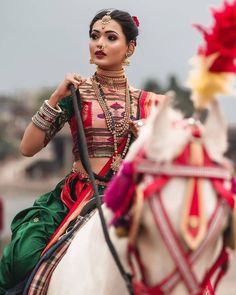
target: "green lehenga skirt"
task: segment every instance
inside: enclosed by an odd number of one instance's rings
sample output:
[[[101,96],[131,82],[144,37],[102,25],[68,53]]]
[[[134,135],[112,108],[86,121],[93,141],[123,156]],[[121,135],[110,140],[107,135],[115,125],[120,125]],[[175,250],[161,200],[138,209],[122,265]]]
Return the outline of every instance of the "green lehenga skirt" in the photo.
[[[58,183],[54,190],[43,195],[34,203],[32,207],[26,209],[17,214],[13,220],[11,225],[12,235],[11,242],[5,247],[0,265],[0,294],[5,294],[6,290],[10,289],[25,279],[37,263],[42,252],[55,231],[58,227],[69,211],[66,205],[61,200],[61,192],[65,182],[64,178],[60,183]],[[99,186],[99,194],[104,194],[104,186]],[[71,191],[76,192],[73,189],[76,183],[72,183]]]

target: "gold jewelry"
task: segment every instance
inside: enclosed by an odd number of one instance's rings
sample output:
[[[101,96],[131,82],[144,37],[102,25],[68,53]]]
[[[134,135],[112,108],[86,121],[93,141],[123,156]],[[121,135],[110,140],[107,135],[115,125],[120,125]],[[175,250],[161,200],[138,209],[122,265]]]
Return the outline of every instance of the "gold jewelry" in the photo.
[[[96,96],[101,107],[104,113],[108,129],[111,133],[113,137],[114,147],[114,154],[112,158],[111,168],[115,174],[118,170],[122,160],[125,156],[129,147],[131,139],[131,134],[129,131],[129,127],[130,119],[132,112],[132,98],[130,94],[128,83],[126,78],[126,85],[125,106],[125,110],[123,120],[119,120],[118,122],[115,122],[111,112],[110,108],[107,103],[104,93],[97,77],[97,72],[92,78],[92,83]],[[125,136],[123,135],[127,134],[127,141],[124,149],[122,153],[118,155],[118,137]]]
[[[102,17],[101,21],[102,25],[102,29],[104,29],[107,24],[111,21],[111,16],[110,15],[112,11],[111,9],[110,11],[109,11]]]
[[[98,48],[103,51],[105,48],[105,46],[103,45],[98,45]]]
[[[85,170],[81,168],[77,168],[76,166],[76,162],[74,162],[72,166],[72,171],[73,173],[77,173],[82,179],[83,181],[87,182],[91,182],[90,178],[88,174]],[[101,181],[97,179],[96,178],[95,182],[97,185],[106,186],[107,186],[108,183],[104,181]]]
[[[97,68],[96,75],[98,81],[102,87],[111,88],[112,88],[115,90],[123,90],[126,88],[126,84],[127,80],[124,70],[124,69],[116,71],[105,71],[99,68]]]
[[[124,62],[123,60],[123,65],[125,66],[129,66],[130,65],[129,54],[126,53],[125,58]]]
[[[89,63],[91,64],[95,64],[94,60],[91,58],[90,57]]]
[[[99,76],[100,75],[112,78],[112,79],[115,78],[119,78],[123,77],[124,78],[126,77],[124,68],[123,68],[119,70],[104,70],[98,67],[97,66],[96,72]]]

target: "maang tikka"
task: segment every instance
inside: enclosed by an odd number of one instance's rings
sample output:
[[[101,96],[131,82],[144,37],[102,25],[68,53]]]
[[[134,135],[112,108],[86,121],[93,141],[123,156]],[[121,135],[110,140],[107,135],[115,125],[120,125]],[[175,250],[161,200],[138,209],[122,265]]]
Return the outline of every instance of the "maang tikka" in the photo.
[[[101,21],[102,25],[102,29],[104,29],[107,24],[111,21],[111,16],[110,15],[112,12],[112,10],[110,10],[106,12],[106,14],[102,17]]]

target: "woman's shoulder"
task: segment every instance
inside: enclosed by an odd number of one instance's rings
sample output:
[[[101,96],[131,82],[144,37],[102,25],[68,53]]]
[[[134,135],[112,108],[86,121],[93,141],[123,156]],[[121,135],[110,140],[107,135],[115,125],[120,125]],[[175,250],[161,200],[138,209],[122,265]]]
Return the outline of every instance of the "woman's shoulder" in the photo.
[[[157,102],[158,104],[158,102],[163,100],[164,98],[165,100],[165,95],[161,94],[158,94],[153,92],[147,91],[143,91],[146,92],[147,99],[153,102]]]
[[[130,86],[130,91],[133,93],[139,93],[141,99],[143,96],[143,100],[144,99],[148,101],[150,101],[157,102],[163,100],[165,97],[165,95],[161,94],[159,94],[152,92],[136,88],[132,86]]]
[[[152,106],[156,105],[161,101],[165,99],[165,95],[159,94],[153,92],[142,90],[140,90],[140,96],[139,100],[140,110],[140,114],[141,118],[145,118],[148,116],[149,116]]]

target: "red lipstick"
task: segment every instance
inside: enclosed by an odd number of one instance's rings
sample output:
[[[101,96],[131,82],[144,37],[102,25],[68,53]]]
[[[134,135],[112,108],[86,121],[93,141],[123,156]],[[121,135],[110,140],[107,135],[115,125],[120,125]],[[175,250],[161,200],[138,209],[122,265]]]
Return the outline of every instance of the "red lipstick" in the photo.
[[[101,58],[107,55],[101,50],[98,51],[96,51],[95,54],[96,57]]]

